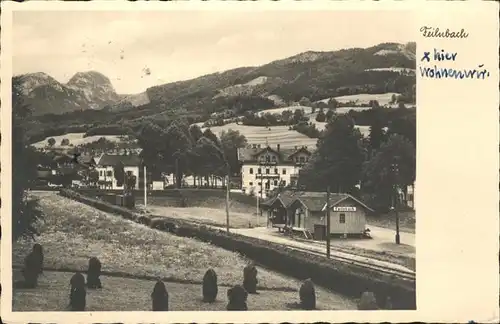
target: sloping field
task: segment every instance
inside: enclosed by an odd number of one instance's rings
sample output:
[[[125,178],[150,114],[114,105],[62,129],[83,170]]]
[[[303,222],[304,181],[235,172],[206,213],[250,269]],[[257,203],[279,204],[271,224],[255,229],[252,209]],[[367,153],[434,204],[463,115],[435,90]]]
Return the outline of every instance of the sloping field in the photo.
[[[163,278],[169,291],[171,310],[224,310],[226,302],[226,291],[229,286],[242,283],[244,266],[249,262],[238,254],[193,239],[175,236],[165,232],[157,231],[66,198],[50,193],[37,193],[45,218],[40,230],[41,234],[36,241],[44,246],[45,268],[69,271],[65,272],[46,271],[40,278],[40,287],[29,290],[15,288],[13,294],[13,310],[18,311],[64,311],[68,301],[68,285],[71,272],[86,270],[89,257],[97,255],[103,264],[103,291],[89,291],[87,296],[88,310],[103,311],[143,310],[148,312],[151,308],[150,294],[154,285],[153,278]],[[289,303],[297,302],[299,281],[259,267],[258,273],[260,295],[251,296],[248,303],[250,310],[283,310],[290,309]],[[201,281],[207,268],[213,268],[218,275],[219,291],[218,303],[210,305],[201,304]],[[320,309],[351,309],[355,307],[354,300],[317,287],[317,295]],[[31,249],[33,242],[27,241],[13,243],[13,264],[17,265],[22,264],[23,258]],[[19,280],[19,272],[16,268],[13,279]]]
[[[242,270],[248,261],[234,253],[193,239],[179,237],[168,233],[157,231],[136,223],[60,196],[54,192],[37,194],[40,198],[40,205],[45,215],[44,224],[40,227],[41,235],[37,240],[44,248],[46,266],[54,268],[68,268],[85,270],[90,257],[97,256],[103,264],[103,271],[117,271],[139,276],[143,275],[167,278],[174,280],[201,281],[205,271],[211,267],[217,272],[221,283],[236,284],[242,280]],[[296,287],[295,283],[279,275],[264,269],[259,269],[259,285],[266,287]],[[32,242],[20,241],[13,245],[13,264],[22,264],[25,255],[31,250]]]
[[[386,71],[404,73],[415,73],[415,69],[406,68],[396,67],[392,67],[388,68],[381,68],[365,69],[365,71]]]
[[[311,113],[312,112],[312,108],[307,106],[287,106],[289,107],[276,108],[268,109],[258,112],[258,115],[261,116],[267,113],[276,114],[280,114],[284,111],[289,110],[293,112],[298,109],[303,109],[306,115]]]
[[[209,127],[215,134],[218,134],[224,130],[226,131],[230,129],[236,130],[246,137],[248,143],[266,145],[266,139],[269,145],[274,145],[279,144],[283,147],[306,146],[313,148],[316,145],[317,139],[310,138],[293,130],[289,130],[287,126],[279,126],[263,127],[253,126],[237,125],[236,123],[232,123],[223,126]]]
[[[353,101],[358,104],[364,104],[362,103],[368,104],[370,100],[377,100],[381,106],[388,104],[391,100],[393,94],[397,96],[401,94],[389,92],[391,93],[375,94],[362,94],[350,95],[334,97],[335,100],[339,102],[345,103]],[[330,98],[326,98],[319,101],[327,103]]]
[[[48,137],[43,140],[33,144],[32,145],[38,148],[46,146],[49,138],[54,138],[56,142],[55,147],[61,147],[61,141],[65,138],[69,139],[70,144],[73,144],[73,146],[76,146],[96,141],[103,137],[110,141],[117,142],[122,142],[119,135],[98,135],[86,137],[83,137],[85,133],[69,133],[62,135],[56,136],[52,136]]]

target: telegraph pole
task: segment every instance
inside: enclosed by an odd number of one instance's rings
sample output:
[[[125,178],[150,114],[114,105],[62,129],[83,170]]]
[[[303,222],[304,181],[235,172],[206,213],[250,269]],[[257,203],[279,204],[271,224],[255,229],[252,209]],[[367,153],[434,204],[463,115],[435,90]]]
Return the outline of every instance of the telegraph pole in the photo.
[[[326,250],[327,258],[330,258],[330,229],[331,225],[330,214],[330,203],[329,205],[330,199],[330,188],[328,185],[327,189],[326,202],[326,219],[327,217],[326,224]]]
[[[394,163],[392,164],[393,180],[393,186],[392,190],[393,194],[393,206],[395,212],[396,224],[396,228],[395,243],[400,245],[399,217],[398,206],[399,197],[398,184],[399,167],[398,162],[398,157],[394,157]]]
[[[145,163],[144,166],[144,178],[143,176],[144,182],[144,206],[146,209],[147,205],[147,172]]]

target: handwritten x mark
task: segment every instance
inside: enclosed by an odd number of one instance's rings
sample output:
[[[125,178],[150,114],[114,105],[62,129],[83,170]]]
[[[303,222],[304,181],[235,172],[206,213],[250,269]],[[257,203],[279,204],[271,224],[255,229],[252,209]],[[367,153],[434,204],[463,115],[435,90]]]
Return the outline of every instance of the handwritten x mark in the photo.
[[[422,57],[421,61],[427,60],[428,63],[430,60],[430,56],[429,58],[430,52],[424,52],[424,56]]]

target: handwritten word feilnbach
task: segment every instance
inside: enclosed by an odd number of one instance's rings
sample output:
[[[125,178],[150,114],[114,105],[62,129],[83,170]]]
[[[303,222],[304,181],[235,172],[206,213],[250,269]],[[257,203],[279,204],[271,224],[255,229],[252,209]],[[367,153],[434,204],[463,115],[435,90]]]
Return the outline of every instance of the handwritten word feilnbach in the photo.
[[[437,28],[424,26],[420,28],[420,31],[424,37],[433,38],[467,38],[469,34],[462,28],[459,32],[450,31],[448,28],[444,31],[440,31],[439,27],[435,27]]]

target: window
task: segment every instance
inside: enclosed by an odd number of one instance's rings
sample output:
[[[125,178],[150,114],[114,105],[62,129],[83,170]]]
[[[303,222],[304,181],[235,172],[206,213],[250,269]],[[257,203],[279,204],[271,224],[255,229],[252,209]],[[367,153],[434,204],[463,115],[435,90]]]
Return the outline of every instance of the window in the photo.
[[[265,184],[265,188],[266,190],[270,189],[270,183],[268,180]]]
[[[286,180],[284,180],[282,182],[284,187],[285,185],[286,187]]]
[[[249,182],[249,185],[252,186],[253,186],[253,182]]]
[[[258,182],[258,186],[262,186],[262,183],[260,182]]]
[[[128,171],[126,172],[129,177],[133,175],[132,171]]]
[[[285,175],[286,175],[286,171],[285,167],[282,171],[282,174]]]
[[[260,174],[261,174],[261,168],[258,168],[257,173]]]
[[[266,169],[266,174],[270,174],[270,169]]]
[[[253,168],[250,168],[249,170],[249,174],[253,174]]]
[[[278,180],[274,180],[274,186],[278,186]]]
[[[270,162],[270,156],[268,155],[266,155],[266,162]]]
[[[272,156],[272,161],[275,162],[276,162],[276,156]]]
[[[345,223],[346,219],[345,218],[345,214],[343,213],[342,212],[339,216],[339,223]]]
[[[107,171],[106,174],[107,177],[111,177],[112,175],[112,171]]]
[[[305,159],[302,155],[299,159],[301,163],[304,163],[305,161]]]
[[[280,172],[278,172],[278,168],[275,168],[274,170],[276,175],[277,174]]]
[[[103,170],[99,171],[99,176],[103,176],[103,171],[101,171]]]

